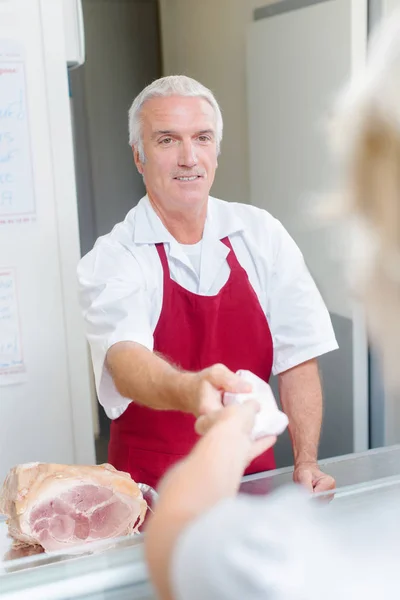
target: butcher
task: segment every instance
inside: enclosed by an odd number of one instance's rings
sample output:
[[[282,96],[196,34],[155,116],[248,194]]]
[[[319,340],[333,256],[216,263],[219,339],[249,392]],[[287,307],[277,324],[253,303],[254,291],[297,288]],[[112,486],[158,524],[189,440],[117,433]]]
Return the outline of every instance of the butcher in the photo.
[[[338,348],[329,315],[298,247],[283,226],[269,212],[244,203],[226,202],[209,195],[218,164],[223,128],[222,114],[212,91],[187,76],[170,76],[154,81],[137,96],[129,110],[129,139],[137,169],[143,178],[147,193],[110,233],[100,238],[78,266],[80,301],[92,358],[98,397],[111,421],[109,461],[115,468],[130,473],[134,480],[154,487],[167,469],[191,451],[197,439],[194,427],[196,418],[220,409],[224,392],[247,392],[252,390],[235,372],[245,369],[267,382],[272,373],[278,376],[281,405],[288,416],[294,457],[294,480],[317,492],[334,488],[334,479],[320,471],[317,460],[323,404],[317,357]],[[246,474],[275,469],[273,449],[268,449],[249,464]]]

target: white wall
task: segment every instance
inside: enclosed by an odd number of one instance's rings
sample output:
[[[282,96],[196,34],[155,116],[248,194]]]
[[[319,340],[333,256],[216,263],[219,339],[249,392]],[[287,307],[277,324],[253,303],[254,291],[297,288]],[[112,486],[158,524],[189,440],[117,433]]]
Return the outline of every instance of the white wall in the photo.
[[[245,59],[246,26],[252,21],[254,9],[271,3],[266,0],[159,0],[164,75],[173,74],[184,74],[194,77],[213,90],[221,106],[224,120],[224,137],[217,175],[212,193],[227,200],[239,202],[250,202],[249,181]]]
[[[382,10],[382,14],[384,15],[388,15],[392,13],[394,11],[399,9],[400,7],[400,1],[398,0],[381,0]]]

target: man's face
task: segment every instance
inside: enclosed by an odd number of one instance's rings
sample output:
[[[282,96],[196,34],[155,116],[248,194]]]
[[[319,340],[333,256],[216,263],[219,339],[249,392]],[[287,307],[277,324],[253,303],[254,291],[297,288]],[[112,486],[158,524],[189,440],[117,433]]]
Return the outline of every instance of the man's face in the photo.
[[[163,210],[178,212],[187,208],[202,204],[207,200],[210,189],[214,180],[217,162],[216,126],[214,110],[204,98],[194,97],[171,96],[150,98],[142,107],[142,135],[145,158],[145,162],[141,163],[135,148],[134,152],[135,160],[139,172],[143,174],[148,196]]]

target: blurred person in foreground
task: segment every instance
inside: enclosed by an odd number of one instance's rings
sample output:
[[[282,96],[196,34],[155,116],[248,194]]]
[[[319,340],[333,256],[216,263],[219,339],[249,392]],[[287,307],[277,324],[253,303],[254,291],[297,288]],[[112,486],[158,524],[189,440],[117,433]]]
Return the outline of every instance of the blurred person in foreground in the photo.
[[[253,443],[250,436],[258,406],[250,402],[241,406],[231,406],[199,419],[196,426],[203,437],[188,457],[167,475],[161,485],[159,503],[146,535],[146,550],[151,577],[161,598],[182,600],[335,599],[399,598],[398,565],[400,558],[400,503],[389,499],[373,506],[360,506],[356,513],[334,512],[334,503],[324,511],[302,490],[292,487],[264,497],[237,495],[242,475],[248,462],[276,441],[268,437]],[[393,389],[400,388],[400,377],[397,364],[400,346],[400,13],[383,25],[373,41],[367,68],[350,85],[338,102],[333,132],[343,169],[343,194],[353,232],[356,253],[351,256],[352,280],[355,291],[364,304],[371,336],[382,354],[386,380]]]

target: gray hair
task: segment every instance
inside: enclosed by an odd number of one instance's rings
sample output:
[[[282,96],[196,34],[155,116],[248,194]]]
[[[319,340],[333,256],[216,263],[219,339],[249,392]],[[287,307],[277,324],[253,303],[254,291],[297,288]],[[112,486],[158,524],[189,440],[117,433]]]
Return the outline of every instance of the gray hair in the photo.
[[[154,81],[149,85],[135,98],[129,111],[129,144],[137,148],[141,162],[145,162],[141,125],[141,111],[143,106],[146,101],[154,97],[166,97],[174,95],[189,97],[200,97],[205,99],[210,104],[214,111],[216,120],[216,137],[217,151],[219,154],[223,131],[223,121],[221,111],[217,101],[212,92],[207,88],[197,81],[189,77],[182,75],[175,75],[161,78]]]

